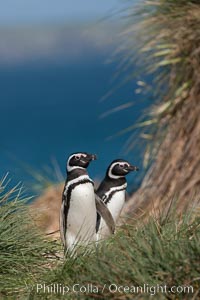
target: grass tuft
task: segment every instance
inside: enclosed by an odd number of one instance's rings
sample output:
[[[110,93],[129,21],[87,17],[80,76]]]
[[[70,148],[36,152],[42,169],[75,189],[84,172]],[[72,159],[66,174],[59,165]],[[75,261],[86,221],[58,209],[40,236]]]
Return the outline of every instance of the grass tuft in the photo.
[[[70,288],[69,292],[64,295],[60,293],[56,293],[56,299],[145,299],[150,299],[153,294],[153,289],[147,293],[142,293],[139,289],[139,293],[128,292],[117,291],[113,292],[111,290],[116,288],[112,284],[125,287],[142,286],[146,285],[146,287],[167,286],[167,292],[172,286],[185,287],[185,292],[173,294],[158,292],[155,299],[192,299],[200,291],[200,282],[199,278],[200,270],[200,221],[199,216],[192,220],[190,214],[177,218],[175,213],[168,212],[167,216],[158,218],[152,217],[144,224],[142,220],[136,221],[132,220],[131,224],[123,226],[115,236],[97,247],[95,252],[87,256],[80,256],[73,260],[68,257],[62,267],[52,270],[51,278],[45,278],[46,286],[55,284],[66,285]],[[46,292],[34,293],[34,299],[55,299],[55,294]],[[87,288],[86,292],[73,292],[73,285],[78,284],[75,288],[77,290],[83,286]],[[97,288],[99,292],[91,290],[91,283],[94,289]]]
[[[49,263],[46,256],[51,252],[53,256],[56,248],[53,242],[46,241],[39,231],[34,225],[32,216],[30,214],[27,203],[30,199],[22,195],[22,187],[19,185],[9,189],[8,182],[5,178],[0,181],[0,296],[12,294],[27,291],[37,280],[45,270],[44,266]]]
[[[150,299],[155,291],[155,299],[198,299],[198,294],[200,290],[200,218],[199,211],[193,212],[189,211],[178,217],[175,209],[170,208],[166,213],[151,217],[145,222],[141,219],[129,220],[128,224],[122,226],[114,236],[98,245],[93,251],[84,256],[78,255],[72,258],[68,254],[63,261],[62,256],[60,242],[50,241],[45,236],[40,234],[39,229],[35,226],[27,204],[28,199],[22,196],[20,186],[10,189],[6,184],[6,180],[2,180],[0,187],[0,290],[0,299],[134,299]],[[173,294],[168,291],[172,286],[185,287],[189,289]],[[159,286],[167,286],[167,291],[163,293],[154,289]],[[131,291],[113,290],[117,287],[129,287]],[[144,288],[146,284],[146,292],[134,289],[138,287]],[[69,291],[64,294],[62,289],[69,286]],[[78,290],[83,287],[82,293]],[[38,285],[43,288],[37,289]]]
[[[129,2],[129,6],[124,17],[126,25],[122,35],[124,41],[117,51],[117,55],[123,56],[119,68],[120,73],[128,69],[129,73],[127,80],[137,80],[138,76],[141,79],[144,74],[153,78],[150,85],[144,86],[139,84],[136,93],[141,93],[142,97],[152,102],[151,98],[155,99],[154,103],[138,122],[138,124],[123,130],[117,134],[123,134],[129,131],[134,132],[131,137],[127,146],[129,151],[138,144],[137,133],[136,127],[140,129],[142,139],[144,143],[148,145],[145,156],[145,166],[149,160],[154,158],[170,125],[175,123],[177,117],[181,114],[185,104],[189,102],[195,106],[195,100],[199,94],[199,83],[200,61],[199,57],[200,49],[200,1],[188,0],[179,0],[175,1],[169,0],[143,0],[136,4],[133,0]],[[132,70],[133,66],[137,70],[137,74],[133,74]],[[149,142],[151,137],[153,143]]]

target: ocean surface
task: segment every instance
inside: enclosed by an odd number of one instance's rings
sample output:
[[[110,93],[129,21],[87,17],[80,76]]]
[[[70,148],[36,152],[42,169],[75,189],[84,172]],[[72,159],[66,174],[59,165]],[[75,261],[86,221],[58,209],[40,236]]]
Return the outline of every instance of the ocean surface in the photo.
[[[85,55],[77,62],[63,61],[53,61],[46,62],[38,60],[17,64],[0,66],[0,171],[1,178],[8,172],[13,184],[22,181],[25,186],[31,186],[30,182],[36,181],[35,174],[39,174],[53,181],[61,180],[65,173],[66,158],[73,152],[84,151],[98,154],[98,160],[92,163],[88,170],[92,177],[98,180],[102,178],[109,163],[115,158],[127,158],[132,163],[140,167],[141,173],[128,175],[132,190],[139,184],[143,175],[141,154],[133,151],[126,156],[122,149],[124,144],[129,136],[128,134],[109,140],[106,138],[131,125],[134,124],[141,115],[145,106],[133,92],[137,87],[134,81],[128,83],[117,89],[106,100],[101,101],[102,97],[119,84],[120,80],[111,82],[116,70],[117,61],[111,64],[105,64],[109,52],[102,54],[98,52],[93,55]],[[105,118],[99,117],[104,113],[113,108],[128,102],[135,102],[134,106],[110,115]]]

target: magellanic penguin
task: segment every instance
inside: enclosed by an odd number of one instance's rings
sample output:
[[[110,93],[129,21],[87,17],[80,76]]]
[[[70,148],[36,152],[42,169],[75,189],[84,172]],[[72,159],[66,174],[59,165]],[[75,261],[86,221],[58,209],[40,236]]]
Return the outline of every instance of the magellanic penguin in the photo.
[[[107,207],[97,194],[95,196],[93,181],[88,177],[87,168],[91,161],[96,159],[96,155],[90,154],[83,152],[71,154],[67,161],[67,177],[64,188],[62,198],[62,203],[60,213],[60,230],[61,238],[65,251],[73,251],[75,246],[81,245],[86,246],[91,242],[97,240],[96,230],[97,212],[101,215],[107,225],[110,234],[114,233],[115,227],[115,223],[111,214]]]
[[[127,182],[125,177],[129,172],[134,171],[139,171],[138,167],[131,165],[128,161],[121,159],[117,159],[112,162],[109,166],[107,170],[106,175],[104,179],[101,183],[96,192],[96,193],[102,200],[107,206],[114,220],[115,225],[119,217],[123,207],[125,203],[126,193]],[[104,221],[98,213],[97,215],[97,223],[96,227],[97,237],[98,240],[104,239],[110,235],[108,228]]]
[[[67,176],[62,197],[62,202],[60,214],[60,229],[61,237],[64,247],[65,251],[68,250],[71,252],[75,246],[82,245],[86,246],[90,241],[96,241],[96,233],[95,231],[97,214],[96,209],[94,187],[93,181],[89,177],[87,171],[87,167],[89,166],[90,162],[96,159],[96,155],[86,153],[86,152],[73,153],[75,154],[70,155],[67,161]]]

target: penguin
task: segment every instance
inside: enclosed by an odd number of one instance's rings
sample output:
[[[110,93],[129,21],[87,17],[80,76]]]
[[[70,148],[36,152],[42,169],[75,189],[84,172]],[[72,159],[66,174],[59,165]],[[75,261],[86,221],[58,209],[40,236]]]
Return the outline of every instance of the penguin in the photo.
[[[66,172],[67,170],[67,178],[65,183],[63,192],[62,197],[62,203],[60,213],[60,230],[61,238],[65,251],[72,251],[76,245],[80,245],[87,246],[91,242],[96,240],[96,232],[95,232],[97,217],[97,213],[95,201],[94,184],[92,180],[88,175],[87,170],[88,165],[89,166],[90,162],[97,159],[96,155],[83,152],[80,152],[71,154],[67,161]]]
[[[115,225],[119,217],[123,207],[125,203],[126,196],[126,192],[127,184],[125,176],[129,174],[132,171],[138,171],[139,169],[138,167],[131,165],[128,161],[121,159],[116,159],[111,163],[107,169],[105,177],[96,191],[96,193],[102,200],[107,206],[114,220]],[[97,214],[97,225],[96,223],[97,240],[103,239],[109,236],[110,234],[104,220],[103,220],[99,214]]]
[[[90,162],[97,159],[96,155],[83,152],[80,152],[71,154],[67,161],[66,172],[67,170],[67,178],[64,187],[60,212],[60,233],[65,252],[68,251],[73,253],[74,247],[80,245],[86,246],[91,242],[96,242],[97,240],[96,230],[97,214],[101,216],[106,224],[110,234],[113,234],[115,230],[115,223],[111,213],[100,197],[95,194],[93,180],[88,176],[87,169],[90,163]]]

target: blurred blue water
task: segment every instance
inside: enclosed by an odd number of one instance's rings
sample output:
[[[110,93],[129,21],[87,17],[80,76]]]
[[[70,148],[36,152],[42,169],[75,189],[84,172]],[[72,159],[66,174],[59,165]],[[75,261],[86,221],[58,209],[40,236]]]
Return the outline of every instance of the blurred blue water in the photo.
[[[122,147],[129,135],[125,135],[112,140],[106,140],[107,137],[132,124],[137,120],[144,108],[144,103],[139,101],[131,108],[114,114],[104,119],[99,118],[100,114],[115,106],[134,100],[134,83],[129,83],[118,89],[105,102],[100,102],[101,97],[118,84],[109,84],[116,70],[116,64],[105,64],[106,55],[98,53],[87,57],[77,63],[45,63],[41,61],[13,66],[1,66],[0,71],[0,128],[1,132],[0,147],[0,177],[8,171],[15,182],[21,181],[28,182],[31,178],[23,163],[40,172],[45,167],[52,167],[52,159],[56,159],[63,174],[65,174],[65,164],[67,156],[72,152],[85,151],[98,154],[99,159],[90,166],[90,173],[93,178],[102,178],[109,163],[114,159],[121,157],[127,158],[140,167],[142,163],[138,153],[133,152],[126,157],[122,151]],[[134,179],[137,183],[137,175],[130,175],[130,180]]]

